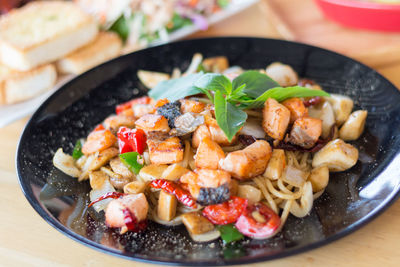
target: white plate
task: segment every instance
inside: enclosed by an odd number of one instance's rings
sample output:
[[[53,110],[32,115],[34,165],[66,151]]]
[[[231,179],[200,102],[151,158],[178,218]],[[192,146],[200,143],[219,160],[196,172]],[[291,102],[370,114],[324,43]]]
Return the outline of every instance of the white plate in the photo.
[[[30,115],[54,92],[73,77],[73,75],[60,78],[56,85],[53,89],[46,92],[30,100],[11,105],[0,106],[0,128],[5,126],[10,123],[26,116]],[[211,25],[219,22],[244,10],[260,1],[258,0],[232,0],[232,3],[226,8],[214,14],[207,18],[208,24]],[[157,45],[177,40],[201,30],[197,25],[189,25],[170,34],[167,39],[154,42],[149,46]]]

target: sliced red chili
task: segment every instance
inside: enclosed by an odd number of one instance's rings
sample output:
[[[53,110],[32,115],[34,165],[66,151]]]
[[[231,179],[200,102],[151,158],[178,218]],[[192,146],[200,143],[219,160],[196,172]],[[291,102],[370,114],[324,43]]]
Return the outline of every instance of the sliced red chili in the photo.
[[[147,96],[143,96],[143,97],[136,98],[121,104],[116,106],[116,113],[117,115],[128,109],[129,109],[133,108],[131,107],[137,104],[149,104],[151,100],[151,98]]]
[[[138,221],[135,215],[127,208],[126,208],[122,210],[124,217],[124,222],[129,231],[137,232],[145,229],[147,225],[147,221],[146,220],[139,222]]]
[[[154,188],[161,189],[170,194],[172,194],[183,204],[187,206],[192,208],[196,208],[197,207],[195,199],[193,198],[189,192],[184,189],[178,184],[174,182],[162,179],[156,179],[158,180],[153,180],[150,184],[150,186]]]
[[[242,214],[246,208],[248,203],[247,199],[242,198],[233,196],[230,200],[220,204],[212,205],[206,207],[203,211],[203,215],[214,224],[219,225],[223,225],[233,223],[235,223]]]
[[[265,205],[261,203],[257,203],[248,207],[247,207],[243,213],[238,219],[235,225],[238,230],[243,234],[249,237],[256,239],[266,239],[272,237],[278,230],[281,224],[279,216],[271,209]],[[257,216],[262,218],[256,218],[254,212],[257,212]]]
[[[116,199],[117,199],[125,195],[124,193],[116,192],[109,192],[107,193],[93,201],[87,206],[90,207],[96,203],[105,199],[111,198]]]

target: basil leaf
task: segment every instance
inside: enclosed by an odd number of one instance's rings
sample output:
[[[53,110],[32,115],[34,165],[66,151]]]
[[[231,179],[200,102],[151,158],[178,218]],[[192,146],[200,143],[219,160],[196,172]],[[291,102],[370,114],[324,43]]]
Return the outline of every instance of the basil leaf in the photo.
[[[220,233],[221,237],[221,238],[224,242],[225,243],[229,243],[235,241],[241,240],[244,236],[239,232],[235,226],[231,224],[226,224],[228,225],[218,225],[217,228]]]
[[[114,32],[117,33],[124,42],[126,41],[129,35],[130,31],[128,23],[126,19],[122,14],[112,25],[109,30]]]
[[[326,92],[322,90],[316,90],[304,87],[298,86],[291,87],[278,87],[270,89],[250,103],[249,108],[262,108],[265,102],[269,98],[273,98],[279,102],[283,101],[289,98],[298,97],[306,97],[321,96],[325,96],[329,97],[330,95]]]
[[[72,155],[73,159],[77,160],[78,159],[83,156],[83,154],[81,150],[82,148],[82,144],[80,140],[78,139],[74,147]]]
[[[201,92],[197,87],[193,86],[198,79],[204,75],[202,72],[200,73],[196,73],[187,75],[182,77],[161,82],[155,87],[149,91],[148,95],[152,98],[157,99],[155,100],[166,98],[170,101],[173,102],[180,99],[184,98],[184,97],[197,94]]]
[[[231,141],[235,135],[243,125],[246,121],[247,117],[246,113],[234,105],[228,102],[224,97],[222,91],[216,91],[214,96],[215,114],[218,126],[223,130],[229,141]]]
[[[260,96],[267,90],[271,88],[279,87],[280,85],[268,76],[257,71],[247,71],[236,77],[233,81],[233,88],[236,89],[245,84],[247,85],[242,91],[252,98],[256,98]]]
[[[233,90],[232,95],[236,95],[234,96],[238,95],[242,96],[247,95],[242,91],[246,88],[246,84],[242,84],[242,85],[234,89],[234,92]]]
[[[225,76],[221,74],[211,73],[207,73],[197,80],[194,85],[197,87],[213,91],[221,91],[225,94],[227,95],[231,94],[232,90],[232,84],[229,79]]]
[[[136,174],[138,174],[140,170],[140,169],[145,165],[138,162],[138,158],[141,158],[140,154],[137,152],[129,152],[118,155],[120,158],[122,163],[126,166],[128,167],[128,169]]]

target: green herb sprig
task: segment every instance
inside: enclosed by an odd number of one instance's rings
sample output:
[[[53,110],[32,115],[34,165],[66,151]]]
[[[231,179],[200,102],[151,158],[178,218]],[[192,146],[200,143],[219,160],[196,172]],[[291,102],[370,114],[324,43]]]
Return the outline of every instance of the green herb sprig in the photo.
[[[247,114],[242,110],[257,108],[262,108],[265,102],[269,98],[273,98],[280,102],[286,99],[296,97],[330,96],[327,92],[320,90],[315,90],[308,88],[299,86],[287,87],[282,87],[275,81],[267,75],[253,70],[242,73],[231,82],[227,77],[221,74],[201,72],[166,81],[160,83],[149,92],[149,96],[157,100],[159,99],[166,98],[171,101],[175,101],[188,96],[203,93],[212,101],[215,107],[215,111],[216,121],[227,137],[230,142],[235,135],[245,123],[247,119]]]

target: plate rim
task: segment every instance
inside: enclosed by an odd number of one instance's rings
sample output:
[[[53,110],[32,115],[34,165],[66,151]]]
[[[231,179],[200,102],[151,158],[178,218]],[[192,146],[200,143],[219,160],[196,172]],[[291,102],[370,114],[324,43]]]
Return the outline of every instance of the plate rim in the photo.
[[[46,99],[34,113],[25,126],[19,139],[16,151],[15,160],[16,170],[20,187],[25,197],[36,212],[49,224],[58,231],[80,244],[84,245],[106,254],[116,256],[127,260],[153,264],[157,264],[179,266],[199,266],[203,265],[214,266],[221,266],[247,264],[251,263],[264,262],[287,257],[295,255],[321,247],[349,235],[363,227],[375,219],[390,207],[400,196],[400,187],[395,190],[380,204],[373,209],[364,217],[331,236],[324,239],[299,248],[291,248],[287,249],[283,252],[249,258],[239,258],[227,260],[205,261],[186,261],[178,259],[173,259],[167,262],[162,260],[136,256],[133,257],[118,250],[111,249],[77,234],[69,229],[48,213],[45,210],[40,203],[35,197],[28,194],[30,190],[26,184],[22,183],[22,165],[20,157],[22,148],[22,144],[28,137],[28,130],[41,112],[56,96],[66,90],[70,85],[83,77],[88,73],[98,71],[103,65],[110,64],[132,54],[147,50],[152,50],[164,46],[195,42],[199,40],[206,41],[217,41],[221,39],[248,40],[258,40],[270,42],[278,42],[286,44],[296,44],[311,49],[315,49],[338,56],[346,58],[348,60],[361,65],[367,68],[389,84],[399,93],[399,89],[391,82],[375,70],[368,66],[354,59],[339,53],[330,50],[300,42],[258,37],[234,36],[195,38],[168,43],[151,47],[118,57],[101,64],[75,77],[63,85]],[[395,156],[399,156],[400,151],[398,151],[390,160],[387,166],[391,165]]]

